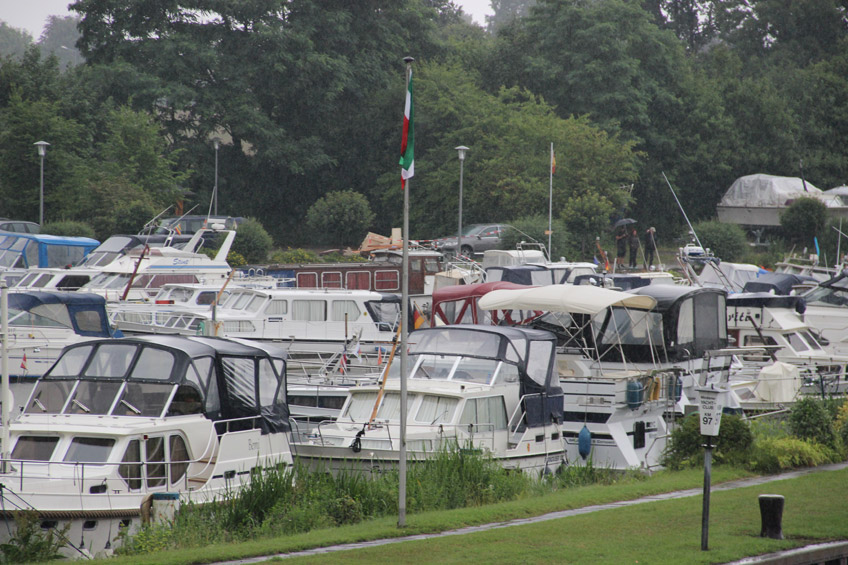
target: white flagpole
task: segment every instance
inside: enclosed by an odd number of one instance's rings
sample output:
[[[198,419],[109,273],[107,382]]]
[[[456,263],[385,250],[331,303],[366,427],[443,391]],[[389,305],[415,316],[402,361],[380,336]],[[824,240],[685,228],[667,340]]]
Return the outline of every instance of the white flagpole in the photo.
[[[409,252],[408,248],[409,234],[409,205],[410,179],[407,177],[405,184],[403,210],[402,272],[401,346],[400,370],[401,374],[400,408],[399,483],[399,506],[398,527],[405,527],[406,517],[406,483],[407,475],[406,447],[407,427],[407,395],[408,348],[409,290]],[[407,66],[406,71],[407,87],[408,89],[411,72],[412,57],[407,57],[403,59]]]
[[[549,186],[549,215],[548,238],[548,260],[552,261],[552,250],[551,246],[552,238],[552,182],[553,174],[554,152],[553,143],[551,142],[549,174],[550,179]]]

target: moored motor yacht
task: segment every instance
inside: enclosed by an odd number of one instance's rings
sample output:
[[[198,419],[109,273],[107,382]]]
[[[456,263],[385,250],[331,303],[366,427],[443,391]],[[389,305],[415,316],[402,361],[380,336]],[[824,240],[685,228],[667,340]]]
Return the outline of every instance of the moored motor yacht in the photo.
[[[245,485],[253,468],[290,463],[284,353],[270,345],[254,345],[208,337],[159,336],[92,341],[70,346],[38,382],[20,415],[9,424],[11,457],[3,462],[0,480],[4,484],[0,542],[6,543],[15,532],[14,511],[35,510],[46,528],[70,528],[63,553],[69,557],[99,555],[118,544],[120,531],[134,532],[142,523],[142,507],[161,494],[175,500],[205,503]]]
[[[418,461],[433,457],[442,450],[457,448],[485,451],[507,468],[533,472],[555,471],[563,460],[563,445],[561,437],[562,395],[554,373],[555,336],[549,332],[531,329],[472,325],[457,325],[420,329],[410,336],[406,439],[408,461]],[[326,422],[292,443],[295,457],[314,469],[382,471],[397,466],[400,457],[401,379],[399,364],[394,361],[383,388],[376,384],[353,387],[336,422]]]

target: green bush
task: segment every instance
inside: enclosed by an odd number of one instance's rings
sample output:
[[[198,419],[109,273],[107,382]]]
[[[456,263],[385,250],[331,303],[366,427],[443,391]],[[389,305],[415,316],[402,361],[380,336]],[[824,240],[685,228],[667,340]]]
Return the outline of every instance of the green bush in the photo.
[[[288,249],[274,252],[271,258],[271,263],[285,264],[308,263],[315,263],[319,261],[317,253],[312,251],[299,248],[295,249],[287,248]]]
[[[685,417],[678,427],[672,432],[671,439],[665,451],[663,464],[670,469],[697,467],[703,464],[703,448],[704,440],[700,433],[700,416],[696,413]],[[715,447],[713,451],[713,462],[717,464],[731,464],[742,465],[746,464],[749,451],[753,443],[753,435],[746,421],[738,416],[731,414],[722,414],[720,433],[715,443]]]
[[[227,262],[231,268],[237,268],[242,267],[248,264],[247,260],[240,253],[230,250],[227,256]]]
[[[236,236],[231,250],[243,256],[248,264],[266,263],[268,256],[274,241],[259,221],[252,218],[248,218],[238,226]]]
[[[704,247],[711,249],[715,256],[725,261],[737,261],[747,253],[748,245],[745,233],[741,227],[735,224],[727,224],[716,221],[704,221],[693,226],[699,240]]]
[[[40,233],[44,234],[64,236],[75,237],[85,237],[96,238],[95,230],[90,226],[84,222],[72,221],[58,221],[46,223],[40,228]]]
[[[122,203],[116,206],[114,217],[114,223],[108,235],[117,234],[135,234],[140,232],[148,222],[152,220],[159,213],[151,203],[144,201],[137,200],[124,204]]]
[[[40,526],[41,519],[35,510],[25,510],[12,512],[16,527],[15,534],[11,538],[8,543],[0,544],[0,551],[3,563],[24,563],[41,562],[60,558],[59,551],[67,545],[67,535],[70,528],[69,522],[60,530],[50,529],[43,532]]]
[[[314,240],[320,243],[341,247],[358,247],[368,230],[374,222],[375,216],[365,195],[350,190],[329,193],[315,202],[309,209],[306,216],[306,224]]]
[[[780,223],[786,238],[793,243],[812,247],[814,243],[814,238],[821,237],[824,232],[827,222],[827,206],[822,202],[813,198],[799,198],[788,207],[780,216]]]
[[[764,438],[758,439],[750,457],[749,465],[752,471],[763,473],[775,473],[781,471],[800,467],[813,466],[829,463],[834,460],[835,453],[831,450],[824,446],[799,439],[790,437],[781,438]]]
[[[789,423],[792,435],[800,439],[818,443],[832,449],[837,447],[832,415],[824,401],[810,396],[803,396],[793,406],[790,414]]]

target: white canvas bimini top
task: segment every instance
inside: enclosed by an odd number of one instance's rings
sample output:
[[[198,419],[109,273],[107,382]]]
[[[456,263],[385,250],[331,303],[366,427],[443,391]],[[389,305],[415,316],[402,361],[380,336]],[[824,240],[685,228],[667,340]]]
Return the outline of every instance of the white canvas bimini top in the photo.
[[[480,308],[486,310],[509,310],[516,309],[587,314],[596,314],[611,306],[620,306],[648,310],[653,309],[656,305],[656,301],[653,297],[638,295],[592,286],[576,285],[552,285],[522,289],[501,289],[492,291],[481,298],[478,303]]]

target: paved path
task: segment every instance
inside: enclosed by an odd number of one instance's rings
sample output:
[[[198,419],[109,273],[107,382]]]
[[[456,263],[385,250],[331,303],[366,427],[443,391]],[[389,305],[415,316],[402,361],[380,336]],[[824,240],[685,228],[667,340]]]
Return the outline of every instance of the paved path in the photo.
[[[296,552],[271,555],[232,561],[221,562],[217,565],[237,565],[259,563],[275,558],[284,558],[317,555],[346,550],[371,547],[417,540],[422,540],[445,536],[461,535],[478,532],[535,523],[595,512],[601,510],[618,508],[651,502],[697,496],[702,494],[703,488],[685,490],[648,496],[633,500],[610,503],[554,512],[534,517],[512,520],[504,522],[492,523],[435,533],[415,535],[322,547]],[[844,462],[788,472],[776,475],[737,480],[712,486],[711,492],[723,491],[769,483],[776,481],[794,478],[818,472],[837,470],[848,468],[848,462]]]

